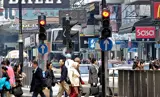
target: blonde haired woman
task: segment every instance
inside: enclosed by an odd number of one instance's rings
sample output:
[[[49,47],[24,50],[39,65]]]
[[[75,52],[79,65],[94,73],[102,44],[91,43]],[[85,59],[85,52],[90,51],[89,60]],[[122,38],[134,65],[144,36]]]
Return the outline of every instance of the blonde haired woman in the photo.
[[[74,62],[71,67],[69,73],[69,77],[71,84],[71,90],[70,97],[78,97],[79,92],[80,78],[79,80],[80,75],[76,68],[77,68],[78,64],[77,62]]]

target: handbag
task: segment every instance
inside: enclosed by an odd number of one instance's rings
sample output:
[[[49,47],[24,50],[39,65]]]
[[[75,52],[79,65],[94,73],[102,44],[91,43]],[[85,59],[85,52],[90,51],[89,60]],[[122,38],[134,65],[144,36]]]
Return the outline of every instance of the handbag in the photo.
[[[51,87],[52,85],[52,79],[48,78],[46,78],[46,83],[47,87]]]
[[[95,95],[99,94],[99,87],[97,87],[91,86],[90,91],[91,94],[94,95]]]
[[[69,77],[66,78],[66,83],[69,84],[71,84]]]
[[[54,85],[58,82],[57,81],[55,78],[52,80],[52,84],[50,85],[54,86],[56,86]]]
[[[21,96],[23,93],[23,91],[21,87],[19,85],[18,87],[14,87],[12,90],[12,94],[15,96]]]

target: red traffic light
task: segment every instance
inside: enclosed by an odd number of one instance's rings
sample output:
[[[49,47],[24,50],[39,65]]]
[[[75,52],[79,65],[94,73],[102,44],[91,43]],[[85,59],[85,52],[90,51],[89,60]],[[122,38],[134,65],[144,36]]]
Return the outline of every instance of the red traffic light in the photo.
[[[102,12],[102,16],[106,18],[110,16],[110,12],[107,10],[103,10]]]
[[[46,24],[44,20],[41,20],[40,23],[40,25],[45,25]]]

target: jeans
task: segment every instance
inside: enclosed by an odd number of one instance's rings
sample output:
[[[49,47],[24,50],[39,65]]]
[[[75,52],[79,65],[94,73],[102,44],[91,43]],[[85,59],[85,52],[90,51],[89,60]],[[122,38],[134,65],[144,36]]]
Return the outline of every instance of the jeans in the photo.
[[[39,93],[41,96],[42,97],[46,97],[42,90],[38,91],[34,91],[32,97],[37,97]]]
[[[7,92],[3,90],[1,92],[1,97],[7,97]]]
[[[53,97],[53,92],[52,87],[49,87],[50,93],[50,97]]]

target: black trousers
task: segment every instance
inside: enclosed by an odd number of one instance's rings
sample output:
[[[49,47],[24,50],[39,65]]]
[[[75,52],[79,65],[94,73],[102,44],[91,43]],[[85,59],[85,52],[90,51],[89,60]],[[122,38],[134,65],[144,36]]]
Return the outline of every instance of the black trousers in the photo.
[[[39,93],[41,96],[42,97],[46,97],[42,90],[38,90],[40,91],[34,91],[32,97],[37,97]]]

